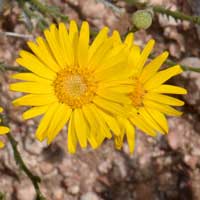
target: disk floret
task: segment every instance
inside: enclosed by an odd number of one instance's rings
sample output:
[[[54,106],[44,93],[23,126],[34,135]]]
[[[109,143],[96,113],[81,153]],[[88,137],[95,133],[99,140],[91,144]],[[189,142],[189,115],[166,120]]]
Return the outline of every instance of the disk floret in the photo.
[[[91,72],[87,69],[83,69],[74,67],[72,68],[68,68],[64,69],[57,73],[57,77],[54,82],[54,87],[55,93],[60,102],[66,104],[72,108],[80,108],[84,105],[91,102],[96,94],[97,84],[92,78],[91,80]]]

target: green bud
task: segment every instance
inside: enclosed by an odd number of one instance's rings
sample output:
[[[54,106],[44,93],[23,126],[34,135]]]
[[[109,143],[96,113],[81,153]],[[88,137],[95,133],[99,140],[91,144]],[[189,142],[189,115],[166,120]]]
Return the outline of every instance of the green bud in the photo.
[[[152,13],[148,10],[139,10],[135,12],[132,16],[132,22],[134,26],[138,29],[147,29],[151,26],[152,22]]]

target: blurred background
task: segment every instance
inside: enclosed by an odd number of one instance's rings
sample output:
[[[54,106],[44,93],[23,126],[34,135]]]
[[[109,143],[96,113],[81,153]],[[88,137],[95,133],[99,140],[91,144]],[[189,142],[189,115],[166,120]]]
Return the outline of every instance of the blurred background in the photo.
[[[181,97],[185,102],[183,109],[184,115],[179,118],[169,117],[169,124],[170,130],[167,136],[160,135],[156,138],[151,138],[137,130],[136,147],[134,155],[129,155],[128,144],[124,144],[122,151],[115,150],[112,141],[107,141],[97,150],[88,149],[84,150],[78,149],[75,155],[69,155],[66,149],[67,137],[65,128],[52,144],[48,146],[35,140],[34,135],[39,119],[35,119],[24,122],[20,116],[25,109],[12,107],[11,101],[22,94],[9,92],[8,84],[12,81],[8,78],[14,72],[6,71],[0,66],[0,103],[9,119],[12,134],[17,141],[19,150],[28,167],[36,174],[42,178],[41,191],[48,200],[175,200],[200,200],[200,73],[186,71],[169,82],[185,87],[188,91],[188,95]],[[65,20],[68,25],[68,20],[75,19],[79,24],[84,20],[88,21],[94,34],[105,25],[112,30],[118,29],[123,37],[132,27],[131,15],[138,9],[131,1],[117,0],[52,0],[40,1],[47,9],[37,11],[39,7],[30,3],[35,1],[17,0],[0,0],[0,62],[7,65],[16,66],[15,60],[20,49],[28,49],[26,42],[34,39],[37,35],[42,35],[42,31],[50,23]],[[143,47],[150,38],[154,38],[156,42],[153,54],[157,55],[167,49],[170,53],[170,59],[178,63],[196,68],[200,67],[200,28],[187,21],[182,21],[159,14],[155,14],[152,26],[146,30],[140,30],[135,33],[135,43]],[[35,191],[30,181],[24,173],[20,171],[15,163],[11,146],[8,142],[6,147],[0,151],[0,191],[2,200],[35,200]],[[150,0],[146,2],[156,5],[160,5],[171,10],[180,10],[191,15],[200,15],[200,0]]]

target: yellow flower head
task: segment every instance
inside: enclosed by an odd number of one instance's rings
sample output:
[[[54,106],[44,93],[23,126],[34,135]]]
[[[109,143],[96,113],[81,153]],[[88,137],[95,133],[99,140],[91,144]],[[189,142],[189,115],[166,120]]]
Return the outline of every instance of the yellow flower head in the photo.
[[[171,106],[183,106],[184,102],[166,94],[186,94],[187,92],[185,89],[177,86],[174,86],[164,83],[172,77],[181,73],[182,71],[181,67],[177,65],[164,70],[158,71],[161,66],[168,57],[168,52],[164,52],[160,55],[151,61],[147,63],[147,60],[153,48],[154,44],[154,40],[150,40],[147,44],[141,53],[139,46],[133,44],[130,50],[128,58],[128,66],[133,82],[132,88],[132,92],[128,95],[132,102],[132,108],[130,112],[130,115],[127,119],[123,118],[119,118],[119,122],[123,128],[121,136],[115,136],[115,145],[119,150],[122,146],[124,134],[126,134],[129,146],[131,153],[134,149],[135,133],[135,127],[140,129],[147,134],[151,136],[156,136],[156,132],[160,132],[162,134],[168,134],[168,126],[167,121],[165,115],[174,116],[180,116],[182,113]]]
[[[58,29],[55,25],[51,25],[49,30],[44,30],[45,39],[38,37],[35,42],[27,42],[33,53],[21,50],[20,57],[16,61],[31,72],[25,73],[18,73],[12,77],[26,82],[15,83],[10,85],[10,89],[14,91],[24,92],[29,94],[15,100],[13,103],[18,106],[33,106],[23,114],[23,118],[26,119],[32,118],[43,114],[43,117],[36,132],[37,139],[41,141],[47,139],[50,144],[63,127],[68,123],[68,151],[74,154],[78,141],[81,147],[85,148],[88,141],[93,148],[98,147],[104,139],[111,137],[111,131],[119,136],[120,128],[114,116],[119,115],[124,115],[125,112],[123,108],[125,104],[132,104],[127,94],[130,90],[127,91],[126,85],[133,80],[128,80],[128,73],[122,69],[126,66],[127,61],[123,44],[117,45],[113,45],[113,39],[107,35],[109,31],[107,27],[103,28],[96,37],[90,46],[89,41],[89,26],[87,22],[83,22],[79,32],[75,22],[71,21],[68,31],[63,23],[59,24]]]
[[[9,132],[9,128],[8,128],[4,126],[0,126],[0,135],[3,135]],[[4,146],[4,144],[1,140],[0,142],[0,148],[3,148]],[[0,113],[4,112],[3,111],[2,107],[0,107]],[[1,124],[1,120],[0,118],[0,122]]]

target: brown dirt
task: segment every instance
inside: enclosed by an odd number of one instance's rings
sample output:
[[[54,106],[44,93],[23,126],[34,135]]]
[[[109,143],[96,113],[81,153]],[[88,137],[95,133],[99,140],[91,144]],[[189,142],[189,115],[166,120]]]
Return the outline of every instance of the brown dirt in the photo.
[[[9,116],[12,133],[18,142],[18,147],[25,161],[31,170],[42,178],[41,189],[45,196],[50,200],[164,200],[200,200],[200,78],[200,74],[192,72],[186,72],[171,81],[188,89],[188,95],[182,98],[187,102],[183,108],[184,114],[181,118],[169,118],[170,131],[168,136],[159,136],[155,138],[151,138],[137,130],[136,149],[133,155],[129,155],[127,143],[121,152],[114,150],[112,141],[106,141],[99,150],[88,149],[84,150],[79,149],[75,155],[69,155],[66,150],[66,130],[63,131],[49,147],[44,143],[39,143],[33,138],[39,119],[30,120],[26,122],[21,119],[22,108],[14,108],[11,104],[11,100],[21,95],[7,91],[11,72],[0,73],[1,91],[0,104],[4,106],[6,114]],[[195,61],[199,63],[200,49],[200,43],[195,26],[186,22],[177,22],[172,19],[167,20],[164,16],[158,15],[155,20],[153,25],[148,31],[140,31],[135,34],[136,42],[142,46],[152,37],[157,41],[154,52],[156,55],[167,49],[170,53],[170,58],[178,62],[190,63]],[[120,14],[115,12],[109,7],[105,7],[102,3],[98,3],[94,0],[48,0],[49,4],[59,6],[70,19],[75,19],[79,22],[86,19],[91,25],[94,31],[108,25],[112,30],[117,29],[123,34],[130,28],[130,14],[135,8],[128,6],[123,1],[119,1],[115,4],[121,8]],[[19,170],[14,161],[11,147],[8,142],[6,148],[0,151],[0,192],[5,194],[7,200],[33,200],[35,193],[29,179]],[[13,2],[11,8],[10,4],[1,12],[0,31],[14,32],[36,36],[42,32],[37,28],[29,34],[26,26],[18,20],[22,10]],[[15,60],[20,49],[27,48],[25,39],[5,36],[0,35],[0,61],[16,66]],[[161,3],[165,6],[182,9],[187,12],[191,12],[189,5],[184,1],[169,0],[165,1],[150,0],[154,3]],[[125,8],[129,12],[124,12]]]

